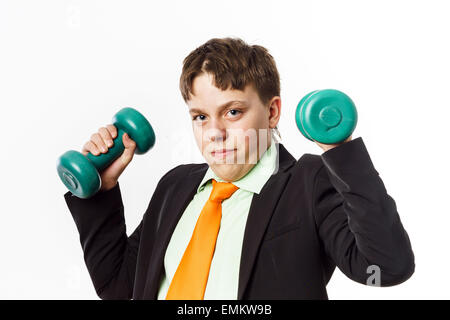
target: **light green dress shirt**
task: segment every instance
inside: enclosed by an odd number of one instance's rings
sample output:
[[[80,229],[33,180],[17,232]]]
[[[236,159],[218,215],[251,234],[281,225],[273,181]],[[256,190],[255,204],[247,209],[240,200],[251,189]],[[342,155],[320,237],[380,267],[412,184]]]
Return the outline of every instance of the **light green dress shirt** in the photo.
[[[237,299],[241,253],[245,228],[248,215],[254,193],[259,194],[266,182],[278,167],[278,153],[277,146],[272,138],[271,145],[252,169],[241,179],[233,182],[239,189],[234,192],[232,196],[222,202],[222,217],[214,254],[211,264],[209,275],[204,297],[205,300],[222,299]],[[165,299],[169,286],[192,235],[198,218],[212,191],[212,178],[219,182],[224,181],[216,175],[209,167],[198,188],[197,192],[185,210],[176,227],[169,243],[164,260],[164,274],[159,288],[158,299]]]

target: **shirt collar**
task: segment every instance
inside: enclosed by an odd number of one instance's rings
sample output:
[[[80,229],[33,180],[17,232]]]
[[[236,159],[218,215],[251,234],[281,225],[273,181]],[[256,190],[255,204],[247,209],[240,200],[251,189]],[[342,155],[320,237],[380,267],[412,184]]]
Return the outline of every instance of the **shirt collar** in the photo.
[[[251,192],[259,194],[261,190],[267,181],[273,173],[277,165],[278,153],[277,147],[273,138],[270,146],[256,164],[245,176],[238,180],[231,182],[239,188]],[[224,180],[218,177],[210,167],[209,167],[197,189],[197,193],[203,190],[208,182],[212,179],[214,179],[219,182],[224,182]]]

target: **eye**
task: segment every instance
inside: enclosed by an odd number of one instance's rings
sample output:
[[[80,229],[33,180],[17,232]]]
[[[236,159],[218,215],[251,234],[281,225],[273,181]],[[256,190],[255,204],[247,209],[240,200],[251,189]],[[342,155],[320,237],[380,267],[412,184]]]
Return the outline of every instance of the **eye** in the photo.
[[[242,113],[243,112],[236,109],[233,109],[228,112],[230,113],[234,116],[238,115]]]
[[[204,117],[202,118],[201,119],[201,120],[205,120],[204,119],[205,116],[203,115],[195,115],[197,116],[193,116],[192,120],[195,121],[196,121],[198,117],[202,117]]]

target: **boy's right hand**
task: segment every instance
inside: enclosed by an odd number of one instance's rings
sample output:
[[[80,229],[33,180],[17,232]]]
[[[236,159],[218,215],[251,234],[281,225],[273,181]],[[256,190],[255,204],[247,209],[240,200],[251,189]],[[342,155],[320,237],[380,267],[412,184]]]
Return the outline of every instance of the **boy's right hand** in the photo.
[[[125,149],[121,156],[119,157],[108,167],[104,171],[100,172],[101,182],[101,186],[100,191],[106,191],[111,189],[116,186],[119,177],[124,170],[133,158],[136,147],[136,143],[125,133],[123,136],[123,142]],[[89,152],[95,156],[108,152],[108,148],[113,147],[113,141],[117,136],[117,128],[111,124],[105,127],[101,127],[98,132],[93,134],[88,142],[85,143],[82,149],[82,154],[87,155]]]

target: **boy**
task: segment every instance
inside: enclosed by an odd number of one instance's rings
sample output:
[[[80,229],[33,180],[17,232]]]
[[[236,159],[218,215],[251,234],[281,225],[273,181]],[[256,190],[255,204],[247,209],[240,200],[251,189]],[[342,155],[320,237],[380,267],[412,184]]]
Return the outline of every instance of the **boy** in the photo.
[[[408,236],[401,223],[394,200],[388,195],[361,138],[333,145],[318,144],[325,152],[320,156],[306,153],[297,161],[274,136],[281,113],[280,81],[275,62],[266,49],[257,45],[250,46],[239,38],[210,39],[184,59],[179,88],[191,114],[194,137],[206,163],[180,165],[167,172],[160,180],[140,224],[130,237],[126,235],[122,201],[118,180],[120,175],[133,158],[135,143],[124,134],[125,152],[101,174],[102,190],[90,199],[80,199],[67,192],[65,198],[79,231],[86,264],[99,297],[109,299],[327,299],[326,286],[336,266],[351,279],[367,285],[373,269],[379,272],[377,285],[384,286],[396,285],[408,279],[414,271],[414,256]],[[83,153],[99,154],[108,150],[117,133],[113,125],[99,129],[83,147]]]

